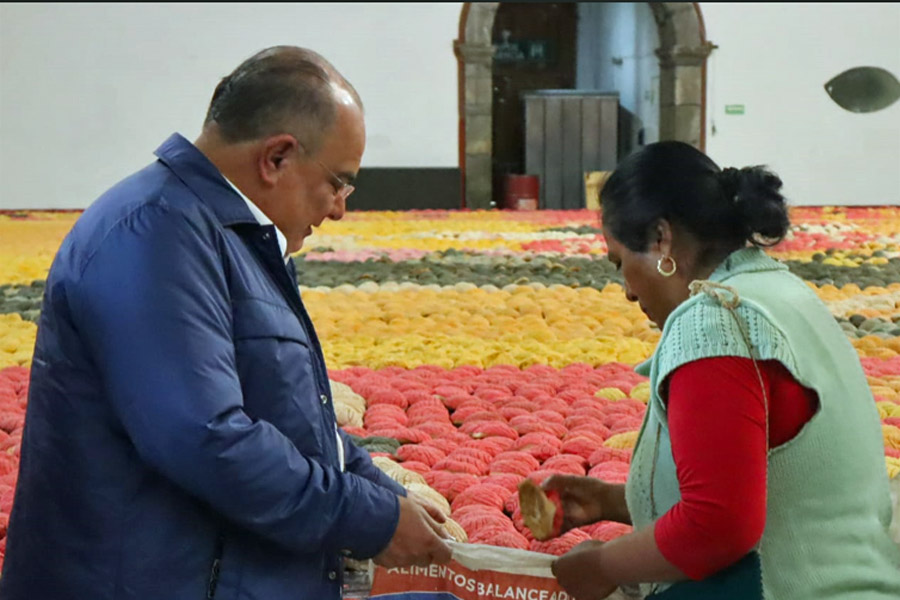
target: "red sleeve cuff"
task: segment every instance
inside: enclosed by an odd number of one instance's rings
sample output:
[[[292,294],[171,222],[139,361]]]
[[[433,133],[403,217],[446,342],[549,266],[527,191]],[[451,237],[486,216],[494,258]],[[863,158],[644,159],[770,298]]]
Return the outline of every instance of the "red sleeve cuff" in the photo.
[[[700,581],[709,575],[702,562],[690,560],[691,552],[680,539],[677,525],[673,528],[672,519],[668,518],[671,511],[656,521],[654,531],[654,537],[659,550],[666,560],[683,572],[691,580]]]

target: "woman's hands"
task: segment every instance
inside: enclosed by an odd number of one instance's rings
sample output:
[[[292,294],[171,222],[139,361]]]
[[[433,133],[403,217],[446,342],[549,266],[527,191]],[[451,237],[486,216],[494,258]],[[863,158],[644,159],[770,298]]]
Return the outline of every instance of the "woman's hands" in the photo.
[[[655,541],[655,524],[632,533],[622,536],[605,543],[589,541],[579,545],[554,563],[553,572],[562,586],[578,600],[592,600],[604,598],[615,590],[616,586],[644,582],[675,582],[687,579],[686,575],[662,555]]]
[[[624,498],[624,485],[608,483],[595,478],[566,475],[554,475],[543,482],[542,487],[545,491],[557,491],[563,510],[562,531],[606,520],[630,524],[631,520]],[[608,577],[601,565],[604,542],[588,541],[577,546],[554,562],[552,570],[561,586],[577,600],[601,600],[616,591],[618,585]]]
[[[557,580],[564,589],[577,600],[600,600],[606,598],[617,590],[618,585],[604,577],[603,571],[600,567],[603,542],[591,540],[580,544],[554,562],[552,566],[552,571]]]
[[[603,520],[617,521],[630,524],[630,519],[624,499],[624,485],[611,484],[595,478],[569,475],[553,475],[543,482],[541,487],[546,491],[556,491],[559,495],[563,510],[562,532]]]

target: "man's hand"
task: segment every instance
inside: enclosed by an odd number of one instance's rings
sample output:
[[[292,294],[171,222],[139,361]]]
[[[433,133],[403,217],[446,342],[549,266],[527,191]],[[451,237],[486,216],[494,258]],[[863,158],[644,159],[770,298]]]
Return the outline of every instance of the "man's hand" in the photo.
[[[616,591],[619,586],[605,578],[600,567],[603,542],[591,540],[580,544],[552,563],[552,571],[558,582],[565,590],[577,600],[602,600]]]
[[[417,500],[399,496],[400,515],[395,533],[387,547],[373,559],[378,564],[385,567],[425,566],[434,563],[443,564],[449,562],[452,552],[437,532],[442,532],[441,526]]]
[[[412,491],[407,491],[407,498],[422,507],[431,518],[432,520],[431,524],[435,526],[435,532],[441,537],[445,539],[453,539],[441,525],[446,522],[446,517],[435,503],[429,499]]]

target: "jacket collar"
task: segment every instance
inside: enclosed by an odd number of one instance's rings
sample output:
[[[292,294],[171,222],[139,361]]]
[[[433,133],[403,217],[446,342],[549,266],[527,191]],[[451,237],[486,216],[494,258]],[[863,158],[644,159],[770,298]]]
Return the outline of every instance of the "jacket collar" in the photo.
[[[243,201],[212,162],[189,141],[178,133],[174,133],[160,145],[154,153],[164,165],[170,169],[216,216],[225,227],[237,224],[259,224]]]

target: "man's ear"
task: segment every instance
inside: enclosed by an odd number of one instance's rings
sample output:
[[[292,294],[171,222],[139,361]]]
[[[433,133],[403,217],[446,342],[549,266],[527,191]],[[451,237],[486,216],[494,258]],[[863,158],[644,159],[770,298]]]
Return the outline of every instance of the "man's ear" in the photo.
[[[264,185],[273,186],[284,175],[297,159],[298,142],[291,134],[279,134],[262,140],[258,156],[258,167],[259,175]]]
[[[663,256],[671,256],[673,237],[673,231],[670,222],[665,219],[659,219],[652,229],[651,249]]]

